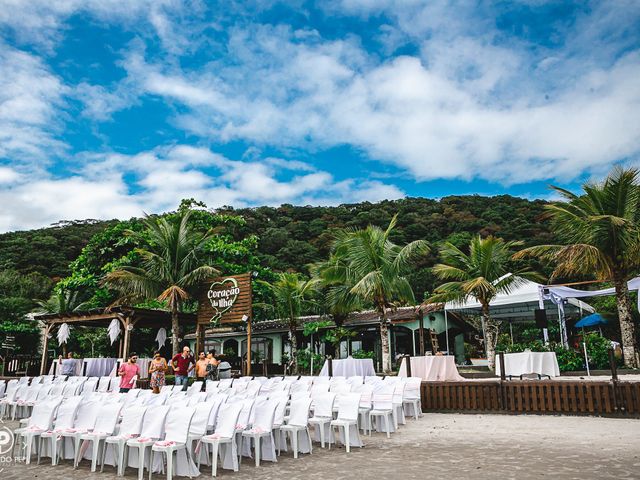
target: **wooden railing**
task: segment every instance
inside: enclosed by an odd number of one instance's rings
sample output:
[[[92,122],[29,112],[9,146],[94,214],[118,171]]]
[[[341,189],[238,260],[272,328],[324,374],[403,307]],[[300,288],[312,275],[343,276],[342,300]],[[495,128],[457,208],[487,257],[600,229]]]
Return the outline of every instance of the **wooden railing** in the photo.
[[[640,416],[640,382],[612,381],[608,382],[596,381],[552,381],[478,381],[456,382],[423,382],[421,389],[423,411],[475,411],[512,413],[613,415]]]

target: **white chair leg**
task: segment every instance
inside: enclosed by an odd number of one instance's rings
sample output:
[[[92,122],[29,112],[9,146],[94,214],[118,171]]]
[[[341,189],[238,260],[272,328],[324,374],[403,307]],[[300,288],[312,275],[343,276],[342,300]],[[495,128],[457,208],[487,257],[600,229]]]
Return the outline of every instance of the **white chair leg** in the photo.
[[[321,448],[325,448],[325,428],[324,424],[319,424],[318,427],[320,430],[320,434]]]
[[[387,438],[390,438],[390,433],[389,416],[387,415],[384,416],[385,420],[386,432]]]
[[[138,480],[143,480],[144,459],[146,448],[140,447],[139,449],[138,470]],[[152,465],[150,462],[150,466]]]
[[[345,436],[345,440],[346,452],[349,453],[350,451],[350,426],[351,425],[347,424],[344,426]]]
[[[95,472],[96,470],[97,461],[99,452],[100,440],[96,439],[94,439],[92,443],[93,443],[92,461],[91,466],[91,472]]]
[[[260,441],[261,437],[259,435],[257,436],[256,436],[254,440],[255,448],[255,464],[257,468],[260,464],[260,460],[261,448]]]
[[[312,441],[310,433],[308,426],[306,428],[306,433],[308,438],[309,446],[310,450],[309,453],[312,454],[313,447],[312,445]]]
[[[172,451],[168,451],[166,452],[167,460],[167,480],[172,480],[173,475],[174,471],[173,458],[173,453]],[[150,467],[150,475],[152,469]]]
[[[30,464],[33,439],[31,436],[27,435],[22,437],[25,442],[25,462],[26,464]]]
[[[239,468],[242,460],[242,453],[243,437],[241,433],[239,436],[239,443],[237,448],[238,466]]]
[[[298,457],[298,432],[294,430],[291,433],[292,442],[292,446],[294,451],[294,458],[297,459]]]
[[[214,443],[211,445],[212,455],[212,475],[213,477],[217,476],[217,471],[218,451],[218,443]]]
[[[55,466],[57,463],[57,458],[58,454],[57,449],[57,443],[58,443],[54,434],[51,438],[51,458],[52,466]]]

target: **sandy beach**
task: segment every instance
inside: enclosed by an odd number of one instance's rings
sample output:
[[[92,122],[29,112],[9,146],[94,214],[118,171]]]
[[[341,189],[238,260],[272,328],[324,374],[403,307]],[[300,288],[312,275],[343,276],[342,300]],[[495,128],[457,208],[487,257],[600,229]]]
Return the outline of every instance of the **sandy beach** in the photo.
[[[277,463],[265,463],[257,468],[246,458],[239,473],[219,470],[218,477],[238,480],[255,479],[347,479],[380,478],[420,479],[429,478],[453,478],[457,480],[550,478],[567,480],[640,478],[640,419],[523,415],[477,415],[427,413],[419,421],[411,420],[389,439],[379,433],[365,439],[365,449],[354,449],[349,455],[341,448],[324,449],[314,448],[313,455],[304,455],[296,460],[289,454],[283,454]],[[75,472],[68,462],[55,468],[50,465],[7,465],[2,473],[2,479],[62,478],[73,480],[116,479],[112,467],[101,473],[90,474],[88,461],[84,461]],[[203,465],[201,478],[209,477],[212,471]],[[136,471],[128,468],[126,478],[136,478]],[[154,474],[153,479],[166,478]]]

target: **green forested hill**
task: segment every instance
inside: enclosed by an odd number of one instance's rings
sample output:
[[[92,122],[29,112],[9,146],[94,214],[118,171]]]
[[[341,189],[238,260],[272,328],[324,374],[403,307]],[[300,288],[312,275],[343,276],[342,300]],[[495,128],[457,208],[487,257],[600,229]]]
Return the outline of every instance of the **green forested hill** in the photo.
[[[437,244],[445,239],[460,246],[466,246],[473,234],[492,234],[510,240],[521,240],[527,245],[553,242],[546,223],[541,220],[546,202],[506,196],[493,197],[473,196],[451,196],[439,200],[413,198],[375,203],[368,202],[330,207],[288,206],[237,209],[225,206],[214,213],[243,217],[244,221],[230,223],[222,240],[213,247],[220,262],[217,266],[223,270],[238,271],[247,268],[262,270],[265,281],[269,280],[270,272],[287,270],[307,273],[307,264],[327,258],[333,233],[340,228],[365,228],[369,223],[385,228],[394,214],[398,214],[398,224],[393,239],[398,245],[425,238],[432,246],[432,253],[418,263],[408,276],[418,301],[435,288],[436,282],[429,269],[437,260]],[[90,300],[95,307],[105,306],[114,299],[103,289],[97,288],[105,267],[123,260],[134,247],[123,237],[125,229],[141,227],[138,221],[105,221],[88,220],[60,223],[48,228],[0,234],[0,337],[9,332],[25,339],[19,342],[25,349],[38,336],[34,325],[20,320],[37,306],[35,299],[48,299],[56,282],[63,277],[64,288],[78,291],[78,300]],[[230,249],[225,247],[225,242],[238,241]],[[183,204],[198,207],[198,203],[188,200]]]
[[[418,239],[425,239],[432,243],[447,240],[464,246],[471,234],[495,235],[510,240],[520,239],[527,245],[547,243],[551,240],[548,228],[540,219],[545,202],[528,200],[506,195],[492,197],[474,196],[447,196],[439,200],[412,198],[374,203],[347,204],[334,207],[319,207],[284,205],[277,207],[264,207],[237,209],[226,207],[218,209],[218,213],[239,215],[245,218],[247,224],[236,231],[239,238],[253,234],[259,237],[258,254],[262,264],[274,270],[292,270],[305,272],[307,264],[327,257],[333,232],[340,228],[363,228],[372,223],[385,228],[394,214],[398,213],[398,226],[394,241],[402,244]],[[23,274],[35,272],[54,279],[68,275],[70,264],[95,234],[115,225],[117,220],[104,221],[89,220],[61,223],[48,228],[0,234],[0,271],[16,271]],[[420,297],[424,287],[416,285]],[[435,260],[434,255],[425,265]]]

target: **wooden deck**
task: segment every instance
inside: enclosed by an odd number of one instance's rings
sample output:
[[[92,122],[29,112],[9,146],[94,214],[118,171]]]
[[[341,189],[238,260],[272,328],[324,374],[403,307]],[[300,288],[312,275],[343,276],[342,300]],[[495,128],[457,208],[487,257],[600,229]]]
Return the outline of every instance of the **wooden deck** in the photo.
[[[507,413],[515,414],[520,413],[586,415],[627,416],[634,417],[640,416],[640,382],[614,381],[540,380],[488,381],[474,380],[463,382],[423,382],[421,389],[423,411],[443,411]]]

